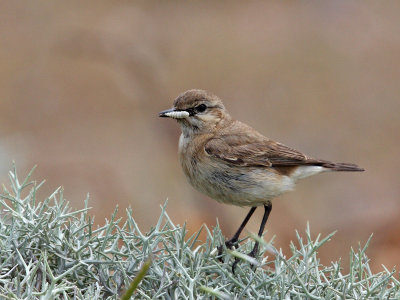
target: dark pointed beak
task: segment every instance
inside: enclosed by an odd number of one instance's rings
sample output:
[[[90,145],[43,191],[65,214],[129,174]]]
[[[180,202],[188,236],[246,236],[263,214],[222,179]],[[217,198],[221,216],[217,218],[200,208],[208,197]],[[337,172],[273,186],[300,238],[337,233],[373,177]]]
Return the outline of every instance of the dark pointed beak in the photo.
[[[166,114],[176,111],[175,108],[170,108],[172,109],[169,109],[162,111],[159,113],[159,117],[171,117]]]

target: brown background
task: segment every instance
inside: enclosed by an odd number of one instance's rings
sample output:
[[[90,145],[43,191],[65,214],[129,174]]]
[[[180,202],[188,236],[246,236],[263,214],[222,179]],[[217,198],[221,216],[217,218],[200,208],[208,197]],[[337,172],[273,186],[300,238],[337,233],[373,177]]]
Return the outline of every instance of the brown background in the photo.
[[[338,161],[355,162],[368,170],[361,174],[326,174],[305,180],[299,184],[296,192],[286,194],[275,201],[265,239],[277,234],[276,245],[287,250],[296,228],[303,232],[308,219],[314,234],[339,230],[334,239],[320,253],[324,263],[348,255],[349,249],[366,240],[371,233],[375,234],[368,253],[376,270],[384,263],[390,268],[400,263],[399,139],[400,119],[400,2],[351,1],[244,3],[206,1],[193,3],[179,2],[59,1],[0,1],[0,181],[5,182],[14,159],[21,175],[38,163],[35,179],[48,179],[42,194],[47,195],[58,186],[63,184],[66,197],[76,209],[82,207],[87,191],[91,194],[92,213],[101,224],[119,204],[121,216],[127,206],[132,205],[135,217],[144,230],[156,222],[160,205],[169,197],[168,212],[176,223],[187,223],[190,231],[197,230],[202,223],[213,226],[218,218],[224,233],[230,237],[248,210],[218,204],[193,190],[185,180],[177,160],[178,127],[173,120],[159,119],[156,113],[171,106],[173,100],[180,92],[192,88],[207,89],[220,96],[233,116],[250,124],[266,135],[313,156]],[[249,230],[256,232],[261,216],[261,209],[249,226]]]

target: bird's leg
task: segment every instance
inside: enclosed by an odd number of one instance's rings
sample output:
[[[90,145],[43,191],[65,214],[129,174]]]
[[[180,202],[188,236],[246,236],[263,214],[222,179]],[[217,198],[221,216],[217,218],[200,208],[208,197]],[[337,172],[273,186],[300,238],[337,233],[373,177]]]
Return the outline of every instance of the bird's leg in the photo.
[[[272,204],[270,201],[268,204],[264,205],[264,210],[265,210],[261,224],[259,229],[258,236],[261,237],[264,231],[265,226],[269,216],[272,209]],[[260,242],[256,241],[253,249],[248,255],[252,257],[255,257],[258,253],[259,243]]]
[[[225,240],[225,244],[226,248],[230,249],[237,244],[239,237],[241,233],[253,214],[257,207],[252,207],[240,226],[237,231],[232,238],[226,241]],[[221,256],[223,251],[223,247],[222,245],[218,247],[218,255]]]
[[[261,237],[264,231],[264,229],[270,213],[272,209],[272,204],[273,203],[269,202],[265,205],[264,206],[264,213],[262,221],[259,229],[258,236]],[[259,243],[260,242],[256,241],[254,246],[252,250],[248,255],[254,258],[258,253]],[[232,272],[235,273],[235,268],[239,261],[239,260],[240,259],[236,258],[232,266]]]

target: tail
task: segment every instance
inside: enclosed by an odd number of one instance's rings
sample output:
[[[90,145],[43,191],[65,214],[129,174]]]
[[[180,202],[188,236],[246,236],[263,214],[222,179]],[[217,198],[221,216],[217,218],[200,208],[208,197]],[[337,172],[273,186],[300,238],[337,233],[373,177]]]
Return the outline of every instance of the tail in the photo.
[[[333,171],[342,171],[357,172],[361,172],[366,170],[362,168],[361,168],[355,164],[349,163],[338,163],[328,162],[322,165],[322,166],[329,169]]]

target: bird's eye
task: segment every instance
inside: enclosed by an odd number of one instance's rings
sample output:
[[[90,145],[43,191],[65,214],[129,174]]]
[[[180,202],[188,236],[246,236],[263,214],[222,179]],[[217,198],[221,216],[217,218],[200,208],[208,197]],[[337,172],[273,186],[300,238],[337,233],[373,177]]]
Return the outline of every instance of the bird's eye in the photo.
[[[195,110],[198,112],[204,112],[207,108],[208,107],[204,104],[201,104],[197,106],[196,105]]]

